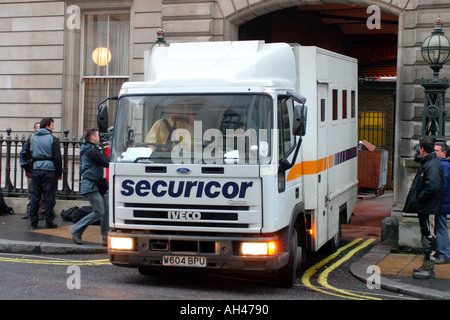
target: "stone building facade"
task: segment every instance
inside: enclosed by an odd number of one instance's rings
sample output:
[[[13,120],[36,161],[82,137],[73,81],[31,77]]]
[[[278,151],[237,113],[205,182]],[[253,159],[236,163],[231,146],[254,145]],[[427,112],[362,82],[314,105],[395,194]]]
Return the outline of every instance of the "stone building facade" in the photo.
[[[74,136],[80,136],[86,124],[86,108],[94,109],[98,97],[88,101],[88,93],[93,88],[102,87],[106,95],[117,90],[119,81],[138,81],[143,79],[143,51],[149,49],[156,40],[156,32],[160,27],[165,30],[167,42],[238,40],[240,25],[271,12],[296,6],[337,3],[367,7],[375,4],[382,10],[398,17],[397,78],[396,84],[393,150],[393,176],[394,204],[392,216],[403,220],[402,209],[411,180],[416,169],[408,160],[414,155],[412,148],[420,139],[424,91],[420,84],[421,77],[430,78],[432,73],[420,54],[421,43],[433,30],[433,21],[438,15],[445,22],[450,20],[450,0],[242,0],[74,0],[62,1],[40,0],[9,0],[0,4],[0,128],[13,128],[13,134],[30,133],[34,122],[47,115],[55,118],[55,130],[57,134],[68,128]],[[116,44],[118,52],[126,56],[115,70],[101,71],[87,71],[85,65],[89,57],[85,52],[89,37],[87,32],[93,32],[90,36],[101,37],[99,30],[88,31],[90,21],[106,21],[107,31],[106,42],[115,41],[118,32],[128,33],[128,51],[120,51],[124,44]],[[447,74],[449,66],[445,66],[441,71],[441,78]],[[444,23],[444,30],[450,36],[450,31]]]

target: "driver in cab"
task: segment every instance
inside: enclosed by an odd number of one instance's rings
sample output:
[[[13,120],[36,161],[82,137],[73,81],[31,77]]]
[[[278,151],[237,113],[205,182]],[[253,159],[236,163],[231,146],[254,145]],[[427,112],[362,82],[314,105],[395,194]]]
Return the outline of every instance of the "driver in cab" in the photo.
[[[181,136],[179,141],[171,141],[172,133],[177,129],[184,129],[189,131],[192,138],[193,136],[193,131],[192,127],[186,120],[184,113],[184,109],[183,105],[179,104],[174,104],[169,106],[169,116],[165,118],[160,119],[155,122],[150,130],[147,135],[144,141],[149,144],[149,147],[155,151],[159,146],[163,151],[171,150],[175,145],[183,140],[183,136]]]

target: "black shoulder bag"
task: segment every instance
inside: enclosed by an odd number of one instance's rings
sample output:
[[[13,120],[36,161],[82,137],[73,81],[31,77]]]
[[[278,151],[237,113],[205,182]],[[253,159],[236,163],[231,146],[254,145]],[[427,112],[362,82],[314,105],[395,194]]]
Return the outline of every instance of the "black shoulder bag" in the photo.
[[[102,178],[99,180],[95,181],[95,184],[99,191],[101,195],[105,195],[108,191],[109,186],[108,182],[106,178]]]

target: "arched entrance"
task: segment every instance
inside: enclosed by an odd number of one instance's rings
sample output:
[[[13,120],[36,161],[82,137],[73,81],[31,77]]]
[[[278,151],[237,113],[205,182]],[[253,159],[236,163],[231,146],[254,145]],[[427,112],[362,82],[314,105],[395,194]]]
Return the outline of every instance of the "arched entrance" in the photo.
[[[355,6],[365,7],[366,8],[373,5],[378,7],[381,11],[395,16],[399,16],[405,11],[408,6],[414,6],[406,1],[394,1],[394,3],[390,0],[354,0],[351,5],[345,0],[328,1],[324,2],[319,0],[315,1],[309,1],[306,4],[304,0],[274,0],[272,1],[254,0],[246,2],[237,0],[217,0],[217,10],[216,15],[221,17],[224,22],[221,32],[222,36],[222,40],[238,40],[239,26],[246,22],[275,11],[288,8],[315,5],[331,6],[336,5],[346,5],[350,7]]]
[[[380,179],[360,179],[360,191],[373,191],[375,185],[379,184],[392,189],[394,141],[397,62],[398,22],[398,16],[382,11],[381,7],[369,8],[361,6],[336,3],[332,4],[328,3],[315,5],[305,4],[277,10],[259,16],[240,24],[238,30],[238,40],[264,40],[268,42],[278,42],[297,43],[307,46],[317,46],[358,59],[359,69],[359,139],[368,141],[380,149],[388,151],[387,169],[381,176],[376,173],[369,175]],[[241,12],[238,16],[242,19],[249,16]],[[375,169],[361,167],[360,170],[365,171]],[[252,13],[256,12],[254,7]]]

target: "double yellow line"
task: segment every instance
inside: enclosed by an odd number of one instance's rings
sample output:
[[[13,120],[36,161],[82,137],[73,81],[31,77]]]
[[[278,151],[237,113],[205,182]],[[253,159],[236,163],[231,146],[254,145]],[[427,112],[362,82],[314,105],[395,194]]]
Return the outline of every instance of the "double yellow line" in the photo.
[[[106,265],[110,264],[109,259],[87,260],[81,261],[83,260],[60,260],[40,259],[18,258],[0,257],[0,261],[6,262],[19,263],[35,264],[48,265],[59,265],[64,266],[77,265],[81,266],[100,265]]]
[[[344,256],[320,273],[317,281],[324,289],[314,285],[311,283],[311,279],[321,268],[341,254],[344,251],[363,240],[363,238],[359,238],[340,248],[333,254],[324,259],[307,270],[302,277],[302,283],[309,288],[315,291],[334,296],[342,298],[357,300],[381,300],[381,299],[373,297],[357,294],[329,285],[327,279],[329,274],[344,262],[351,258],[356,253],[371,244],[376,239],[372,238],[367,240],[351,250]]]

